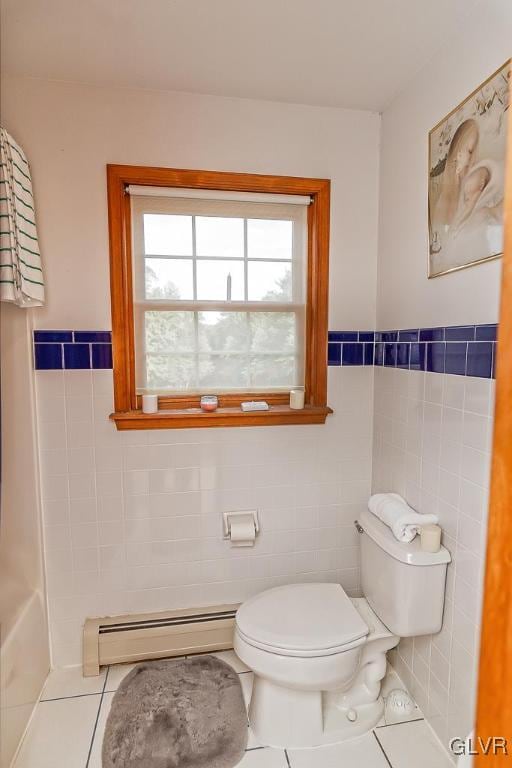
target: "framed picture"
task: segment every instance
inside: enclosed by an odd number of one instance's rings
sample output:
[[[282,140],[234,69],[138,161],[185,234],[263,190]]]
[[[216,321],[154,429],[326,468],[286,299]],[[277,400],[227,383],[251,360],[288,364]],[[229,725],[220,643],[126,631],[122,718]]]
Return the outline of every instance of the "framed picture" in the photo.
[[[503,215],[504,181],[511,64],[510,59],[429,132],[429,177],[428,198],[429,220],[429,279],[501,256],[503,247]]]

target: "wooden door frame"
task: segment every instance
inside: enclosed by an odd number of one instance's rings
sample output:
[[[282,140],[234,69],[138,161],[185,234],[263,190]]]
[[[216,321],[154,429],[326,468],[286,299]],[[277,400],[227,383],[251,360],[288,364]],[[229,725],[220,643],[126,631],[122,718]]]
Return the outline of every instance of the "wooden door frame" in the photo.
[[[512,761],[512,120],[509,116],[507,174],[505,204],[505,236],[497,366],[496,401],[488,532],[479,675],[476,734],[485,741],[490,737],[505,737],[508,742],[509,758],[502,754],[477,754],[475,768],[491,768],[496,765],[502,765],[504,760]],[[479,744],[475,743],[473,747],[479,751]]]

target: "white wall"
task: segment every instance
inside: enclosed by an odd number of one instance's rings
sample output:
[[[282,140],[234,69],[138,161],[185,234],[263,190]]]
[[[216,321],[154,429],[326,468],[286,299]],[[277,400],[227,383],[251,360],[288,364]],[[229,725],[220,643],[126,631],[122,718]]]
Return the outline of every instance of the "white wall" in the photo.
[[[475,323],[497,322],[500,271],[501,261],[495,261],[430,280],[426,280],[428,245],[427,211],[428,131],[511,56],[512,4],[507,0],[488,0],[480,5],[460,30],[456,38],[446,44],[397,99],[384,111],[382,123],[377,321],[379,329]]]
[[[50,620],[54,664],[80,664],[81,626],[87,616],[238,601],[270,585],[297,580],[340,580],[351,593],[359,589],[358,553],[353,521],[368,498],[371,479],[373,369],[334,369],[329,372],[329,402],[336,410],[325,426],[117,433],[107,418],[112,409],[112,374],[104,371],[37,372],[37,385]],[[110,329],[110,309],[105,164],[110,163],[145,164],[331,178],[332,209],[330,329],[374,329],[375,311],[379,116],[369,113],[170,93],[104,89],[45,81],[6,79],[3,90],[3,122],[25,149],[33,171],[39,231],[48,284],[48,305],[35,313],[38,328]],[[221,512],[254,507],[260,510],[263,531],[254,550],[234,551],[221,539]]]
[[[330,329],[373,329],[375,321],[375,295],[377,224],[379,115],[365,112],[173,93],[101,88],[38,80],[5,78],[2,88],[2,122],[27,152],[34,179],[39,231],[48,284],[48,304],[35,319],[39,328],[110,329],[110,318],[106,189],[106,163],[119,163],[306,176],[326,177],[332,179],[332,204]],[[81,296],[77,302],[77,285]]]

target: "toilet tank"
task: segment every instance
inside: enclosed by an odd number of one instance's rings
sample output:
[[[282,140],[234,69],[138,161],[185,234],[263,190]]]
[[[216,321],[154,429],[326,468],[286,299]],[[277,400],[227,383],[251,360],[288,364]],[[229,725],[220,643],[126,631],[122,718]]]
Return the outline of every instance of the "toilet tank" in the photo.
[[[365,511],[359,516],[361,557],[361,577],[363,594],[374,611],[391,632],[401,637],[435,634],[440,631],[442,624],[447,566],[451,559],[449,551],[442,547],[438,553],[428,553],[421,550],[419,535],[410,544],[397,541],[389,528],[369,512]]]

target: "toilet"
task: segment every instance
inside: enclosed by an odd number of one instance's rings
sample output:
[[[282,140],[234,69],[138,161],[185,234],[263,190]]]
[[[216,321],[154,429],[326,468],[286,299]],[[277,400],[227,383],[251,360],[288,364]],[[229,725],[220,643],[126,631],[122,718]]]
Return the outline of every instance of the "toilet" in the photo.
[[[451,554],[443,547],[435,554],[421,551],[419,535],[410,543],[397,542],[389,528],[365,510],[356,523],[360,536],[362,598],[349,598],[340,584],[330,583],[291,584],[267,590],[249,599],[240,606],[236,616],[234,646],[237,655],[254,673],[254,683],[249,709],[249,721],[257,740],[263,745],[284,748],[305,748],[334,743],[361,735],[375,726],[383,715],[384,706],[380,691],[387,665],[386,654],[404,637],[434,634],[441,630],[447,565]]]

